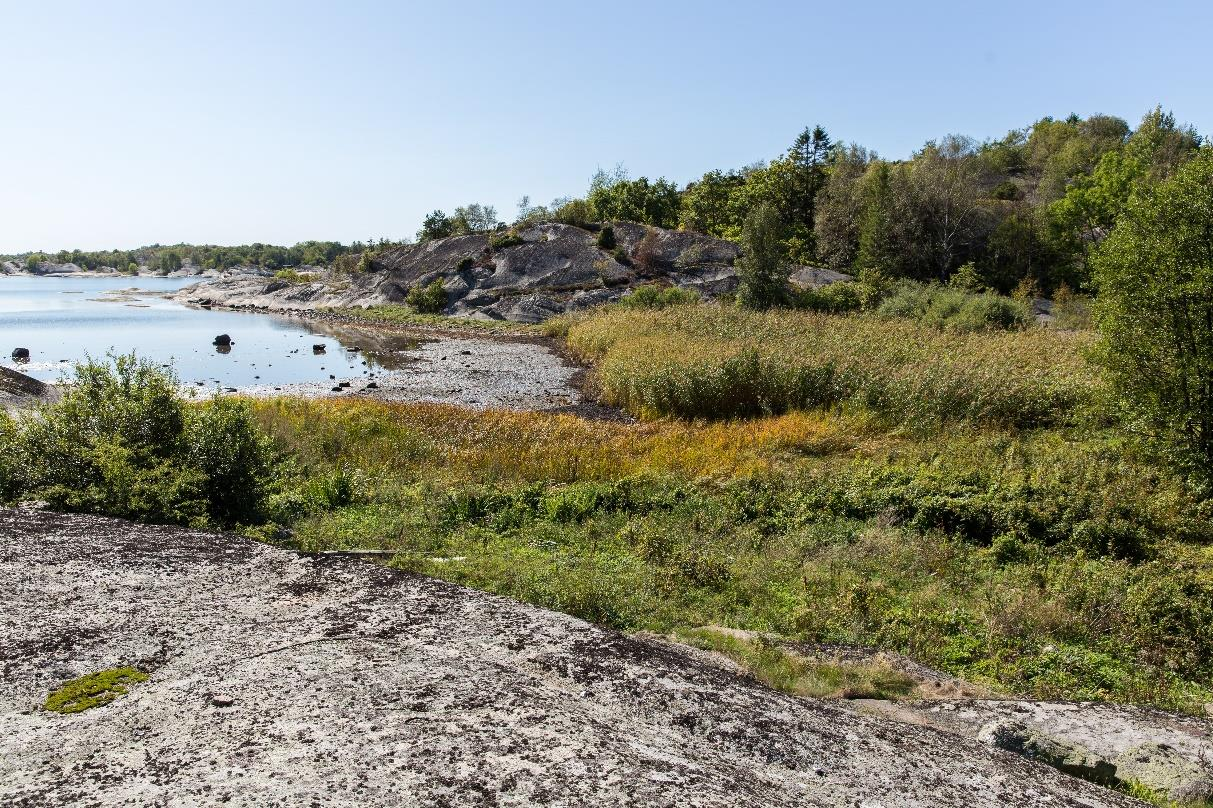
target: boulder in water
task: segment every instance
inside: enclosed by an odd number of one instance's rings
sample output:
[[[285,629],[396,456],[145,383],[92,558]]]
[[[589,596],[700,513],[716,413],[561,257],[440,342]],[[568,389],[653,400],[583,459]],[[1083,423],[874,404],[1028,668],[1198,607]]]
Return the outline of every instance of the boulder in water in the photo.
[[[18,347],[13,349],[11,356],[14,361],[28,361],[30,358],[30,349],[22,347]]]
[[[233,344],[231,338],[228,334],[220,334],[214,338],[213,345],[220,346],[227,346]]]

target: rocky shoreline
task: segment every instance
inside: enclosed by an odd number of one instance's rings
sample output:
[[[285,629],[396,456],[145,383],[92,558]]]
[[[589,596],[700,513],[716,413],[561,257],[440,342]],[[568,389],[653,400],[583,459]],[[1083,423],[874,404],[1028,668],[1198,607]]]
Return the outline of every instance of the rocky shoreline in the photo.
[[[595,230],[559,224],[542,224],[517,231],[509,242],[494,234],[471,234],[394,248],[373,257],[369,271],[341,276],[325,274],[308,281],[279,278],[234,277],[207,282],[178,291],[174,299],[194,304],[289,312],[327,308],[349,308],[404,304],[410,289],[441,282],[447,297],[443,315],[536,324],[557,315],[615,301],[641,285],[654,284],[692,290],[708,300],[735,291],[738,281],[734,265],[740,250],[734,243],[698,234],[617,222],[611,224],[615,247],[600,247]],[[819,286],[848,277],[828,270],[799,267],[792,277],[797,284]]]

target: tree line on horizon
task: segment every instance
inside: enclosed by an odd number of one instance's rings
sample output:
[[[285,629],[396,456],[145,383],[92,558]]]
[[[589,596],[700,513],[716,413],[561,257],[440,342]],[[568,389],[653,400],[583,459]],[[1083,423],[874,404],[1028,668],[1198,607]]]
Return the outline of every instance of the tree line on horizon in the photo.
[[[1133,128],[1121,118],[1106,115],[1047,117],[998,139],[980,142],[957,134],[930,141],[906,160],[887,160],[858,144],[835,141],[822,126],[806,128],[780,157],[736,169],[710,171],[681,189],[668,179],[631,178],[623,166],[596,172],[584,196],[558,198],[548,205],[532,205],[528,196],[520,200],[513,228],[549,221],[583,226],[620,220],[692,231],[744,243],[747,217],[764,210],[763,239],[776,245],[784,263],[821,266],[867,278],[947,281],[963,266],[983,287],[1006,293],[1025,284],[1047,294],[1063,286],[1076,291],[1092,290],[1090,259],[1133,196],[1164,181],[1197,152],[1203,141],[1194,130],[1157,106]],[[36,252],[10,258],[35,266],[40,262],[73,263],[85,269],[148,267],[168,273],[186,265],[223,270],[242,265],[274,270],[295,266],[370,265],[356,256],[406,242],[381,240],[364,242],[309,241],[287,247],[259,243],[241,246],[150,245],[133,250]],[[417,241],[506,228],[493,206],[472,202],[448,214],[438,209],[424,217]]]
[[[558,199],[548,206],[532,206],[526,197],[519,203],[519,223],[553,220],[573,224],[619,220],[699,232],[745,244],[746,218],[765,208],[764,240],[774,235],[786,262],[824,267],[868,278],[947,281],[964,266],[982,286],[1007,294],[1023,283],[1047,293],[1064,286],[1077,291],[1092,290],[1090,259],[1134,196],[1158,185],[1198,152],[1203,140],[1192,127],[1178,124],[1173,114],[1156,107],[1134,128],[1116,116],[1045,118],[983,144],[958,134],[928,142],[907,160],[888,160],[857,144],[837,142],[820,126],[803,130],[784,154],[769,162],[726,171],[712,170],[680,190],[666,179],[630,178],[623,167],[596,173],[584,198]],[[436,235],[423,228],[420,240]],[[438,210],[426,222],[442,218]]]

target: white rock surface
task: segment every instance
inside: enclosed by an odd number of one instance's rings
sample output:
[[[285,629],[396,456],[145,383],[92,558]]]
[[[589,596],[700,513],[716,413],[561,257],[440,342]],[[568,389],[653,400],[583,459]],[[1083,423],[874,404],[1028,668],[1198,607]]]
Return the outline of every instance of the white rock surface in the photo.
[[[369,806],[903,806],[973,808],[1001,806],[1130,806],[1137,802],[1014,755],[934,729],[861,716],[847,708],[785,696],[659,642],[630,638],[563,615],[347,558],[309,558],[232,536],[42,512],[0,510],[0,665],[0,804],[7,806],[120,805]],[[137,665],[151,676],[115,702],[75,716],[40,710],[47,693],[68,679],[122,665]]]

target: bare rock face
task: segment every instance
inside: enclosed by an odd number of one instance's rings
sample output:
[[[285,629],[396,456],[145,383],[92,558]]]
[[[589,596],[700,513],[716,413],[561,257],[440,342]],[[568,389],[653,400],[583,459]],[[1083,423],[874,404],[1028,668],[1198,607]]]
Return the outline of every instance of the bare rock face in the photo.
[[[866,712],[919,725],[927,725],[1037,760],[1084,779],[1114,785],[1138,782],[1174,800],[1188,801],[1213,799],[1213,725],[1206,719],[1126,706],[1106,704],[979,699],[889,703],[870,701],[856,705]]]
[[[344,278],[300,283],[254,277],[231,278],[188,288],[178,293],[176,298],[188,302],[281,310],[401,304],[410,288],[441,280],[449,298],[445,314],[536,323],[552,316],[616,300],[640,284],[657,283],[695,290],[708,299],[737,289],[736,261],[740,249],[731,242],[691,232],[665,230],[632,223],[613,223],[617,248],[609,251],[597,247],[595,231],[562,224],[540,224],[517,232],[517,243],[500,242],[501,233],[464,235],[394,248],[374,257],[372,271]],[[798,269],[792,280],[803,285],[821,285],[849,277],[824,270]]]
[[[0,366],[0,408],[6,409],[26,406],[54,397],[54,391],[52,387],[22,373]]]
[[[629,638],[562,615],[349,558],[309,558],[233,536],[34,511],[0,510],[0,589],[5,599],[0,628],[0,804],[19,806],[106,805],[265,805],[858,806],[962,808],[1005,806],[1131,806],[1133,800],[1021,757],[934,729],[866,717],[845,708],[779,694],[664,643]],[[109,703],[71,716],[41,709],[47,694],[72,678],[130,666],[149,676]]]

